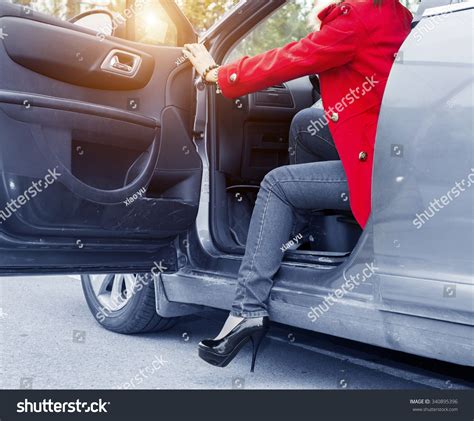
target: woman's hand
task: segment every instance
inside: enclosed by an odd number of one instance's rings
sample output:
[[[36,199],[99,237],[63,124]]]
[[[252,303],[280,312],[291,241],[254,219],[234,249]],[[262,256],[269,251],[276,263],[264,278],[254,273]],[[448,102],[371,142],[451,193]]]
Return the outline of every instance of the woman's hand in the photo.
[[[215,61],[208,51],[204,45],[200,44],[185,44],[183,51],[183,55],[188,58],[195,68],[198,73],[202,76],[205,71],[211,66],[216,65]],[[207,74],[206,80],[209,82],[217,82],[217,71],[212,71]]]

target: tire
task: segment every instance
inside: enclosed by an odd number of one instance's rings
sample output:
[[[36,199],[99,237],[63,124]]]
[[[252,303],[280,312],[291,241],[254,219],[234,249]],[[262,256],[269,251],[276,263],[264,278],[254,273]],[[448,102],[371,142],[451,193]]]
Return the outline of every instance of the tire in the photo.
[[[87,303],[93,316],[100,325],[108,330],[123,334],[130,334],[156,332],[163,331],[175,325],[176,318],[163,318],[156,313],[155,292],[154,280],[152,274],[120,274],[90,275],[81,275],[82,286]]]

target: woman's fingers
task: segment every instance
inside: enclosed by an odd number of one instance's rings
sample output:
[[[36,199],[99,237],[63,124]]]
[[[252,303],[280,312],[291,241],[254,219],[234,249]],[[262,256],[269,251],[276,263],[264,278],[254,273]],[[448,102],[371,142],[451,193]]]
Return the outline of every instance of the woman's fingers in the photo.
[[[188,49],[189,44],[185,44],[182,51],[185,56],[189,58],[189,57],[193,55],[193,54],[189,48]]]
[[[214,60],[204,45],[200,44],[185,44],[184,49],[182,50],[184,57],[190,60],[190,61],[196,69],[197,72],[201,75],[211,66],[216,64]]]
[[[191,53],[187,50],[183,49],[182,52],[185,58],[191,59],[193,57]]]
[[[195,56],[200,52],[199,44],[185,44],[185,49],[189,51]]]
[[[200,54],[204,57],[211,58],[211,56],[209,52],[206,47],[202,44],[199,44],[199,45],[198,49]]]

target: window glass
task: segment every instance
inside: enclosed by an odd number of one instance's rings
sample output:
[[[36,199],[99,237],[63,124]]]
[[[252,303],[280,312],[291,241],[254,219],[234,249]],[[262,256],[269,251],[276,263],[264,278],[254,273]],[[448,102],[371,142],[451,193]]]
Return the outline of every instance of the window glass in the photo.
[[[229,11],[241,1],[239,0],[177,0],[175,1],[199,33],[204,32],[217,22]]]
[[[14,3],[28,7],[33,10],[57,17],[64,20],[68,20],[82,13],[92,10],[106,10],[112,13],[114,17],[113,27],[131,25],[134,23],[134,40],[140,42],[149,44],[175,46],[177,45],[177,28],[161,5],[157,0],[138,0],[134,1],[120,0],[10,0]]]
[[[36,11],[57,17],[64,20],[68,20],[81,13],[91,10],[98,9],[107,10],[113,13],[122,13],[126,7],[126,0],[13,0],[10,2],[28,7],[34,11]]]
[[[271,49],[283,46],[291,42],[299,40],[307,36],[311,29],[310,20],[314,4],[314,0],[292,0],[272,14],[272,15],[261,23],[236,45],[227,58],[226,63],[231,62],[245,56],[251,56],[262,53]],[[402,4],[409,8],[414,14],[419,4],[419,0],[402,0]]]
[[[177,46],[178,42],[178,32],[176,26],[160,3],[153,0],[141,0],[141,2],[136,1],[135,16],[135,41],[143,43],[157,45]]]
[[[243,56],[247,55],[251,56],[262,53],[268,50],[285,45],[290,42],[299,40],[307,35],[311,29],[308,22],[308,18],[314,4],[314,0],[293,0],[277,10],[271,16],[261,23],[243,39],[237,45],[228,57],[226,62],[231,62]]]
[[[414,14],[415,14],[419,6],[421,0],[400,0],[401,3],[406,7]]]

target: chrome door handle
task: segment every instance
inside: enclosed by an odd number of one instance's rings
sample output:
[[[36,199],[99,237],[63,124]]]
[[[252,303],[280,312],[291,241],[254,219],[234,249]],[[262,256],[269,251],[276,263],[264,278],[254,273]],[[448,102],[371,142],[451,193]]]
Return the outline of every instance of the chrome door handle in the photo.
[[[142,61],[141,57],[135,54],[117,49],[113,49],[115,50],[110,51],[101,65],[101,69],[104,71],[118,74],[123,76],[130,77],[134,77],[138,71]]]

